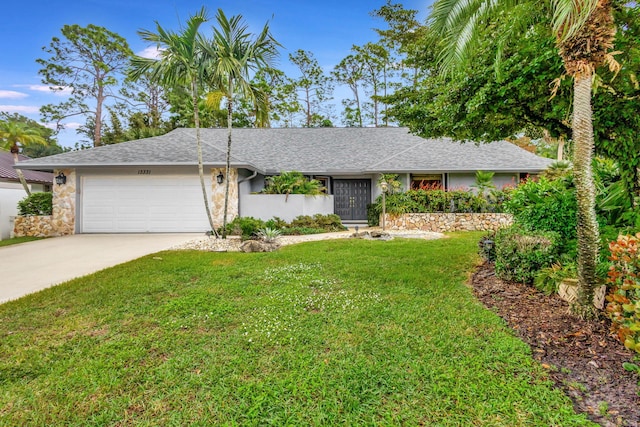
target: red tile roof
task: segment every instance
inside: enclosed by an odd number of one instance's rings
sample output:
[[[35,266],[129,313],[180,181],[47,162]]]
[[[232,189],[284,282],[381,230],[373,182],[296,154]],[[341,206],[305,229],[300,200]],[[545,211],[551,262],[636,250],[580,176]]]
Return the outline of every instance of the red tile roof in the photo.
[[[14,163],[13,155],[9,152],[5,151],[0,151],[0,180],[11,181],[18,181],[18,177],[16,171],[13,167]],[[47,183],[51,184],[53,179],[53,174],[48,172],[44,172],[25,170],[23,172],[27,182],[36,183]],[[19,161],[29,160],[29,158],[19,154]]]

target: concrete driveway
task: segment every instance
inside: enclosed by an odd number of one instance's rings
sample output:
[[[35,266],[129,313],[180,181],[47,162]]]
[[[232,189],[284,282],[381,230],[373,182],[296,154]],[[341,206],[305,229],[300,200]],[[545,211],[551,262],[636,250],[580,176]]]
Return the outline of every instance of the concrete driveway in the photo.
[[[84,234],[46,239],[20,244],[0,247],[0,303],[6,302],[60,283],[156,252],[184,243],[203,234]]]

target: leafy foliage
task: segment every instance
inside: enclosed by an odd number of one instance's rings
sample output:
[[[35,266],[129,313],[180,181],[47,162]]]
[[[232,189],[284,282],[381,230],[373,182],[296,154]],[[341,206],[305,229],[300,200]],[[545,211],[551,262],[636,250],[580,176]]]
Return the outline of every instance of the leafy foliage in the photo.
[[[612,321],[618,337],[625,347],[640,353],[640,260],[639,253],[640,233],[634,235],[620,235],[616,241],[611,242],[609,246],[612,264],[608,274],[608,285],[612,288],[606,298],[608,302],[606,309],[607,314]]]
[[[85,27],[77,25],[64,25],[61,31],[63,38],[54,37],[49,46],[43,49],[50,57],[36,60],[41,66],[39,73],[42,77],[42,82],[58,91],[71,90],[69,99],[57,105],[51,104],[42,107],[41,112],[46,122],[50,120],[57,122],[58,128],[62,128],[61,120],[71,116],[84,116],[91,119],[90,133],[94,146],[101,146],[103,109],[107,100],[115,96],[115,90],[129,62],[132,53],[126,40],[117,34],[99,26],[90,24]]]
[[[542,177],[537,180],[528,180],[520,185],[512,192],[510,200],[505,203],[506,211],[513,214],[515,222],[527,230],[534,231],[551,231],[559,233],[563,239],[574,239],[576,234],[576,214],[577,208],[574,188],[571,179],[559,179],[551,181]]]
[[[483,212],[503,212],[503,203],[510,197],[511,189],[493,190],[485,195],[479,194],[464,190],[457,190],[447,191],[440,189],[427,190],[423,189],[411,190],[402,193],[390,194],[386,195],[386,212],[390,214],[399,215],[407,213],[448,212],[478,213]],[[371,216],[378,215],[382,212],[382,198],[378,197],[370,209]]]
[[[278,229],[267,227],[259,229],[257,233],[257,237],[267,243],[272,243],[276,241],[278,237],[282,236],[282,231]]]
[[[332,232],[337,231],[342,231],[346,230],[346,227],[342,225],[341,218],[335,214],[321,215],[323,214],[316,214],[313,216],[309,216],[305,215],[296,217],[291,223],[289,227],[296,228],[304,228],[319,229]]]
[[[309,179],[300,172],[296,171],[289,171],[287,172],[283,172],[279,175],[268,178],[268,184],[262,192],[266,194],[287,194],[319,195],[323,194],[324,188],[319,180]]]
[[[577,277],[576,264],[570,263],[564,266],[558,262],[553,264],[549,267],[542,268],[535,274],[534,283],[536,288],[547,295],[550,295],[558,291],[559,283],[566,278],[573,278]]]
[[[264,231],[268,229],[272,234],[277,233],[285,235],[292,235],[313,234],[330,232],[343,231],[348,229],[342,225],[340,217],[334,214],[322,215],[324,214],[316,214],[312,216],[303,215],[295,218],[289,223],[281,219],[276,217],[265,222],[265,221],[251,217],[237,217],[231,222],[227,224],[227,234],[236,235],[240,235],[243,239],[256,238],[265,238]]]
[[[52,202],[53,194],[50,192],[35,192],[28,196],[18,202],[18,212],[20,216],[43,215],[52,215]]]
[[[505,280],[528,284],[533,284],[536,272],[545,267],[551,266],[558,256],[560,245],[560,237],[558,233],[547,231],[528,231],[515,226],[498,230],[495,237],[496,255],[495,268],[497,276]]]

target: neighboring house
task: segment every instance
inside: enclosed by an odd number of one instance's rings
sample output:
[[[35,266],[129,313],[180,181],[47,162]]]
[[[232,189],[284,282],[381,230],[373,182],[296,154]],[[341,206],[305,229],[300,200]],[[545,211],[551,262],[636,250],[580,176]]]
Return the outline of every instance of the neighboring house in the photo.
[[[537,173],[546,168],[552,161],[534,155],[506,141],[480,145],[469,143],[463,144],[445,139],[426,139],[410,134],[406,128],[281,128],[277,129],[234,129],[230,177],[224,177],[227,129],[201,129],[206,180],[215,224],[222,224],[225,179],[231,179],[229,220],[237,215],[271,218],[275,213],[265,196],[254,195],[264,188],[265,178],[283,171],[299,171],[322,182],[328,190],[328,197],[320,197],[315,212],[335,212],[345,221],[366,221],[366,208],[381,192],[375,185],[381,173],[398,173],[406,188],[421,184],[439,184],[448,189],[472,186],[476,170],[493,171],[496,186],[515,184],[526,174]],[[196,232],[208,230],[197,170],[195,129],[177,129],[165,135],[85,150],[70,152],[18,163],[20,169],[53,171],[54,175],[64,174],[67,183],[54,186],[54,223],[61,234],[103,232]],[[301,207],[298,214],[312,214]]]
[[[14,164],[13,154],[6,151],[0,151],[0,240],[6,239],[10,237],[12,229],[11,218],[16,216],[18,212],[17,207],[18,202],[27,196],[25,191],[20,182],[15,169],[13,168]],[[52,174],[47,172],[42,172],[26,170],[24,172],[25,178],[32,192],[45,191],[50,191],[52,183]],[[19,155],[20,162],[30,158]]]

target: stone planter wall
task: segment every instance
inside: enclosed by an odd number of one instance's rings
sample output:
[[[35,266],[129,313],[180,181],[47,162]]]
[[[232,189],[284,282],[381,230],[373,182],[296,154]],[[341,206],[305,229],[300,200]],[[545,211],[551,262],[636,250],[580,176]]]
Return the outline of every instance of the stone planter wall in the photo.
[[[406,214],[395,216],[387,214],[386,219],[386,228],[393,230],[419,230],[437,232],[460,231],[495,231],[501,228],[509,226],[514,222],[511,214],[501,213],[418,213],[416,214]]]
[[[59,235],[54,229],[52,216],[16,216],[14,223],[14,237],[51,237]]]

